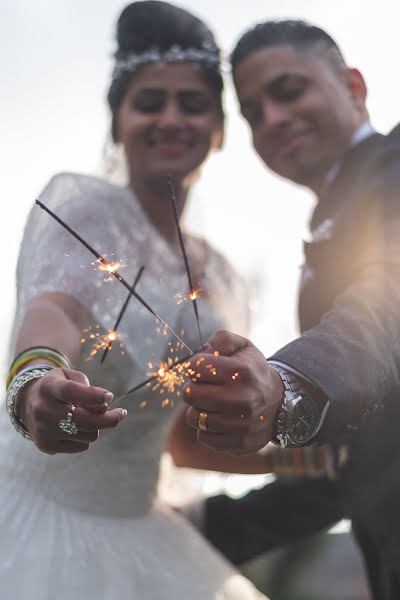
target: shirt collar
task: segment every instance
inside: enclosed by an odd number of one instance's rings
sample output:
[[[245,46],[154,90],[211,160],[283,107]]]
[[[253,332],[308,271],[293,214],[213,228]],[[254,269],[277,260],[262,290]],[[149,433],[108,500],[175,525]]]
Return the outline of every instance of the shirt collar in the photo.
[[[359,127],[354,134],[351,141],[351,148],[357,145],[372,135],[376,133],[376,130],[368,120],[361,125]],[[330,186],[337,175],[341,167],[341,161],[338,161],[330,168],[325,178],[326,186]]]

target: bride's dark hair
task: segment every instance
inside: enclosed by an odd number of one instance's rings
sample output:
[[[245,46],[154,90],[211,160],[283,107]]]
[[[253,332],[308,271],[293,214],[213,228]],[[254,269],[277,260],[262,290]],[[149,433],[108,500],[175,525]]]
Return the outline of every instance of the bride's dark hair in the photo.
[[[219,57],[219,51],[213,33],[201,20],[182,8],[157,0],[144,0],[128,4],[119,16],[116,29],[117,49],[115,56],[116,60],[124,59],[131,53],[141,53],[155,49],[164,52],[176,46],[183,50],[192,49],[201,50],[212,47]],[[118,110],[135,73],[126,71],[112,81],[107,98],[114,119]],[[221,114],[223,114],[222,103],[223,80],[219,68],[215,65],[208,65],[204,62],[199,62],[198,66],[214,92]]]

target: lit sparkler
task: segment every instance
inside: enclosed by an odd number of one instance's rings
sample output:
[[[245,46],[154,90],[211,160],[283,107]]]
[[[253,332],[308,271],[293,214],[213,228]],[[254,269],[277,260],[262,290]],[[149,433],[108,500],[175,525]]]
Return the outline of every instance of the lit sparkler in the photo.
[[[117,330],[125,313],[129,303],[132,296],[130,291],[135,289],[142,275],[144,269],[143,265],[139,270],[135,278],[134,282],[123,306],[118,316],[114,326],[109,335],[109,342],[104,350],[99,364],[103,364],[108,353],[111,350],[113,342],[114,342],[117,336]]]
[[[93,248],[76,232],[44,204],[40,201],[36,199],[36,204],[44,210],[82,244],[92,255],[94,255],[99,262],[106,267],[109,264],[104,257]],[[192,353],[191,349],[183,341],[155,311],[150,306],[135,290],[131,288],[130,284],[121,276],[117,270],[111,270],[110,274],[123,284],[132,296],[133,295],[156,319],[158,319],[168,330],[177,339]]]
[[[187,255],[180,225],[174,188],[172,182],[171,176],[168,176],[168,184],[170,192],[171,204],[172,202],[174,216],[180,244],[182,252],[187,276],[189,285],[189,292],[188,296],[192,301],[200,338],[201,346],[204,346],[200,325],[199,316],[198,312],[197,301],[196,301],[198,296],[193,284]]]
[[[96,325],[95,327],[90,327],[83,330],[84,337],[80,340],[82,344],[90,340],[93,344],[87,360],[91,360],[96,356],[98,352],[107,350],[115,341],[118,341],[122,349],[124,344],[122,344],[116,331],[112,329],[108,330],[106,333],[102,333],[100,325]]]
[[[113,273],[119,271],[127,266],[119,261],[110,261],[106,264],[102,264],[98,259],[91,264],[95,266],[95,270],[101,271],[106,273],[109,275],[103,280],[106,282],[111,282],[113,279]],[[106,256],[103,257],[106,258]]]
[[[197,351],[180,359],[177,358],[173,359],[170,357],[165,361],[161,361],[156,369],[150,373],[148,378],[129,390],[117,400],[121,400],[142,388],[154,382],[156,387],[151,389],[159,389],[160,386],[165,384],[167,388],[170,386],[178,386],[178,380],[180,381],[179,386],[185,382],[184,377],[189,373],[188,368],[190,363],[188,361]],[[178,369],[178,375],[171,376],[171,372],[176,369]]]
[[[180,293],[176,294],[176,296],[178,300],[178,305],[183,303],[189,300],[194,301],[201,296],[201,294],[203,290],[200,288],[195,290],[191,290],[187,295],[180,294]]]

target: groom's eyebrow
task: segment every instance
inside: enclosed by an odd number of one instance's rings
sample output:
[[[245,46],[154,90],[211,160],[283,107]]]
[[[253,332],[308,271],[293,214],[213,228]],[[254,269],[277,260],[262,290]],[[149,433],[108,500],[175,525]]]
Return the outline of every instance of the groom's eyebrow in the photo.
[[[307,80],[306,76],[302,73],[298,71],[288,71],[281,73],[264,84],[264,91],[268,92],[272,91],[273,92],[288,83],[295,82],[302,83]]]

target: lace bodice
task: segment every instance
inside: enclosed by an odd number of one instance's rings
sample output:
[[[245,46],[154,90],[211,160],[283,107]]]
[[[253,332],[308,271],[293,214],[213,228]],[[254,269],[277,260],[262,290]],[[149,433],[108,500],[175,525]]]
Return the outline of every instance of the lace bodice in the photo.
[[[179,396],[168,394],[161,395],[146,388],[125,400],[123,404],[128,410],[128,418],[114,431],[103,432],[99,441],[92,445],[89,451],[78,455],[58,455],[50,457],[40,453],[23,439],[15,439],[15,433],[3,417],[1,425],[0,441],[7,447],[8,441],[12,444],[14,459],[14,476],[24,478],[37,488],[34,493],[42,494],[70,507],[93,513],[125,516],[139,514],[149,509],[155,497],[160,456],[164,448],[169,428],[180,405]],[[191,302],[177,304],[176,294],[187,292],[187,282],[181,254],[171,248],[150,223],[130,189],[118,187],[93,177],[71,174],[61,174],[52,179],[39,198],[110,261],[122,262],[121,274],[132,283],[140,266],[145,265],[145,270],[137,290],[161,317],[195,350],[200,345]],[[126,289],[115,279],[105,282],[106,275],[86,249],[47,214],[36,206],[32,209],[26,228],[18,265],[17,282],[18,299],[15,326],[16,332],[28,303],[35,297],[46,292],[62,292],[72,295],[90,310],[93,333],[103,333],[112,328],[118,313],[127,295]],[[87,360],[93,343],[90,332],[83,333],[82,357],[79,369],[87,373],[91,382],[111,390],[117,397],[147,376],[149,362],[156,363],[168,354],[172,337],[156,333],[159,324],[133,297],[119,329],[123,348],[116,343],[102,367],[97,359]],[[224,326],[239,331],[244,328],[247,314],[246,296],[240,280],[220,254],[210,248],[203,240],[187,236],[188,257],[201,246],[206,258],[202,283],[204,294],[199,300],[200,321],[205,340],[217,327]],[[166,396],[170,401],[166,406],[162,406]]]

